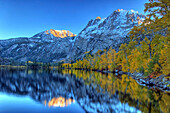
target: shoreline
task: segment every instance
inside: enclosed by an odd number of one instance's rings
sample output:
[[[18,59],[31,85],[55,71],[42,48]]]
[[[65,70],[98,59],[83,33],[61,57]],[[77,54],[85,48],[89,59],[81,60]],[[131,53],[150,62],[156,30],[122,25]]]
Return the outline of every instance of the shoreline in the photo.
[[[166,92],[170,93],[170,81],[166,80],[165,81],[165,77],[164,79],[165,75],[160,75],[159,77],[155,78],[148,78],[144,77],[142,73],[134,73],[119,71],[118,70],[112,71],[105,70],[101,71],[102,70],[97,70],[83,69],[75,68],[75,70],[81,70],[90,71],[94,71],[107,74],[110,73],[112,73],[116,75],[116,76],[125,74],[133,78],[139,85],[148,87],[149,89],[158,90],[165,92]],[[70,68],[64,68],[67,69],[72,69]],[[163,79],[163,83],[162,81]]]
[[[57,68],[57,66],[51,66],[48,68],[46,69],[67,69],[71,70],[73,69],[77,70],[92,71],[98,72],[106,74],[111,73],[115,74],[116,76],[125,74],[133,78],[139,85],[148,87],[149,89],[152,88],[154,90],[159,90],[161,91],[170,93],[170,81],[165,79],[165,77],[164,79],[165,75],[160,75],[159,77],[155,78],[148,78],[144,77],[142,73],[135,73],[125,72],[117,70],[113,71],[103,70],[97,70],[91,69],[93,70],[88,69],[78,68]],[[15,67],[24,69],[26,68],[33,69],[37,69],[40,67],[34,68],[30,68],[30,66],[18,66],[4,65],[0,65],[0,69],[1,67],[5,68],[3,67],[13,68],[17,68]]]
[[[136,81],[139,85],[148,87],[150,89],[157,90],[161,90],[161,91],[170,93],[170,86],[167,85],[170,85],[170,81],[165,79],[165,77],[164,79],[165,75],[160,75],[159,77],[155,78],[147,78],[142,75],[144,74],[138,73],[133,73],[135,74],[128,72],[123,72],[121,73],[126,74],[130,76],[135,80],[136,80]]]

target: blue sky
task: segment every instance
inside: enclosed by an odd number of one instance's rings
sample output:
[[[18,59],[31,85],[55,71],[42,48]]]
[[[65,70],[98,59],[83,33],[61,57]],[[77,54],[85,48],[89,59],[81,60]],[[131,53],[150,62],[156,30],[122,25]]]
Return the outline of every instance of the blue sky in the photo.
[[[148,2],[148,0],[0,0],[0,39],[4,39],[20,37],[30,37],[42,31],[49,30],[47,29],[65,30],[69,30],[74,33],[77,34],[84,28],[91,19],[95,19],[98,15],[102,18],[109,16],[112,12],[118,9],[132,10],[130,9],[132,9],[139,12],[139,13],[143,13],[144,7],[144,3]]]

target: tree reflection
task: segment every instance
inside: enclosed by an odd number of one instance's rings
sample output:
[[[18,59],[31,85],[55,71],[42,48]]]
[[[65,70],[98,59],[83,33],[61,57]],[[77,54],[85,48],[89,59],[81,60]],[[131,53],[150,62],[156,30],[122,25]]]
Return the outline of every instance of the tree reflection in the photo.
[[[86,85],[95,84],[100,85],[103,89],[104,93],[106,90],[110,95],[114,95],[117,91],[118,92],[119,98],[122,103],[127,103],[131,106],[138,108],[143,112],[151,112],[155,113],[160,112],[168,113],[170,110],[170,97],[169,93],[163,92],[162,92],[155,90],[148,89],[148,87],[145,87],[140,85],[132,78],[127,75],[117,76],[116,76],[111,73],[107,74],[108,75],[97,72],[90,71],[76,70],[63,70],[63,73],[66,74],[73,74],[77,76],[75,77],[82,78],[83,78],[85,82]],[[95,89],[98,91],[99,91],[97,88]]]
[[[123,103],[127,103],[131,106],[137,108],[143,112],[151,112],[156,113],[161,112],[168,113],[170,110],[170,94],[165,92],[161,92],[157,90],[148,89],[148,87],[144,87],[140,85],[133,79],[127,75],[121,75],[123,76],[117,75],[117,76],[111,73],[107,74],[105,74],[98,72],[91,71],[75,70],[45,70],[39,69],[41,70],[22,69],[18,69],[14,71],[13,69],[6,69],[2,70],[1,68],[0,72],[1,78],[1,85],[4,85],[2,91],[9,91],[9,85],[14,85],[14,81],[18,84],[16,84],[16,90],[14,89],[10,89],[11,92],[21,94],[27,94],[27,93],[31,94],[34,99],[43,102],[44,100],[44,104],[49,106],[50,107],[64,107],[69,105],[75,101],[72,99],[67,99],[63,97],[59,97],[55,95],[49,96],[52,94],[50,93],[45,94],[44,90],[45,91],[54,91],[59,87],[64,88],[63,90],[71,91],[68,84],[65,84],[69,82],[63,82],[62,76],[70,76],[74,75],[78,78],[83,78],[84,82],[86,85],[90,85],[99,92],[108,92],[110,96],[111,95],[118,95],[119,100]],[[56,98],[52,98],[49,102],[48,97],[54,97]],[[58,87],[57,88],[55,82],[57,81],[59,86]],[[56,75],[61,75],[60,80]],[[31,87],[31,91],[28,90],[30,85]],[[99,86],[101,87],[96,87],[93,85]],[[73,80],[75,79],[69,79],[71,80],[69,81]],[[44,98],[46,98],[45,102]],[[26,91],[26,93],[23,92]]]

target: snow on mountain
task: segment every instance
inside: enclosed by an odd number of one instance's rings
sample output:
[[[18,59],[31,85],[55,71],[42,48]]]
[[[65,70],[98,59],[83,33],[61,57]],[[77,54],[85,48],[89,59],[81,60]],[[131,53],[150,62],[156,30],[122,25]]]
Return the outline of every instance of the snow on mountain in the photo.
[[[70,37],[75,37],[76,35],[71,32],[67,30],[57,30],[51,29],[44,32],[47,34],[51,34],[55,37],[63,38]]]
[[[47,30],[39,33],[33,36],[35,38],[40,38],[45,41],[50,42],[56,41],[60,38],[70,38],[71,41],[75,39],[73,38],[77,35],[75,34],[74,34],[68,30],[59,30],[49,29],[51,30]]]
[[[141,24],[145,18],[145,16],[133,10],[128,11],[126,10],[119,9],[115,11],[112,14],[106,18],[97,17],[97,18],[93,20],[93,19],[89,21],[87,25],[77,36],[71,32],[67,30],[56,30],[52,29],[41,32],[29,38],[27,37],[23,38],[19,38],[4,40],[0,40],[0,57],[5,58],[11,58],[15,60],[21,61],[25,61],[30,60],[35,61],[48,62],[65,60],[66,61],[74,60],[85,57],[85,52],[90,51],[91,53],[95,53],[99,50],[107,49],[111,47],[118,51],[118,49],[121,44],[129,41],[128,34],[129,32],[133,27]]]
[[[20,61],[29,61],[27,60],[35,61],[48,62],[64,60],[69,57],[69,55],[71,51],[70,49],[71,49],[75,40],[75,36],[77,36],[71,32],[67,30],[46,30],[48,31],[44,31],[37,34],[32,37],[19,38],[15,38],[6,40],[0,40],[0,58],[5,58],[12,59]],[[55,35],[58,34],[57,36]]]
[[[119,46],[123,43],[128,42],[129,39],[128,36],[129,31],[135,26],[137,26],[141,24],[144,20],[146,18],[144,15],[140,14],[136,11],[132,10],[129,11],[121,9],[117,9],[119,10],[114,11],[111,15],[106,18],[104,18],[102,19],[97,17],[96,19],[92,20],[90,20],[85,28],[77,35],[76,40],[74,44],[72,55],[72,58],[82,58],[84,53],[87,51],[91,51],[93,53],[97,52],[100,48],[100,50],[107,49],[110,47],[111,47],[117,50],[118,51]]]
[[[113,34],[118,34],[122,36],[127,35],[127,31],[128,33],[132,27],[136,25],[140,25],[145,18],[145,16],[141,14],[140,15],[137,11],[131,10],[129,11],[121,9],[122,10],[117,10],[112,13],[109,17],[101,19],[97,19],[89,21],[88,25],[86,27],[78,36],[83,37],[88,33],[89,34],[95,34],[108,33],[112,32]],[[91,36],[92,35],[87,35],[86,38],[90,38]],[[114,35],[112,36],[115,37]]]

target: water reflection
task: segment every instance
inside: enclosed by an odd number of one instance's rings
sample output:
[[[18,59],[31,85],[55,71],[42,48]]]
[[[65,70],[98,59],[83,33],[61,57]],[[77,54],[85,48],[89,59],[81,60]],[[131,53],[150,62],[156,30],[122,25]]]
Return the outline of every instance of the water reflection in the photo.
[[[45,107],[43,104],[36,101],[35,101],[28,96],[19,96],[15,94],[15,95],[10,94],[10,95],[6,93],[0,93],[0,113],[69,113],[70,111],[74,113],[84,113],[84,111],[78,104],[78,103],[71,104],[66,107]]]
[[[67,99],[63,97],[54,98],[56,97],[52,98],[52,100],[48,102],[48,107],[68,107],[66,106],[73,104],[71,103],[75,103],[75,100],[70,98],[68,99]],[[44,102],[44,103],[46,107],[47,102],[46,99]]]
[[[136,81],[127,75],[121,75],[116,76],[110,73],[108,74],[104,74],[97,72],[77,70],[49,70],[42,69],[38,70],[24,69],[0,69],[0,92],[6,92],[14,94],[23,95],[27,95],[31,96],[34,100],[52,108],[55,107],[64,107],[72,105],[76,101],[83,107],[85,111],[93,108],[98,110],[105,111],[106,109],[112,112],[110,106],[115,110],[116,109],[121,110],[116,112],[126,111],[130,112],[134,112],[141,111],[145,113],[151,112],[156,113],[160,112],[169,113],[170,109],[170,94],[165,92],[161,92],[157,90],[148,89],[147,87],[140,86]],[[132,111],[129,109],[133,109]]]
[[[102,88],[105,93],[105,91],[107,92],[111,95],[118,93],[119,97],[119,100],[123,103],[127,103],[131,106],[135,107],[139,109],[143,112],[147,113],[149,112],[158,113],[160,112],[169,113],[170,109],[170,94],[165,92],[163,92],[156,90],[149,89],[146,87],[141,86],[133,79],[127,75],[117,76],[116,76],[111,73],[107,74],[103,74],[98,72],[94,72],[77,70],[71,70],[73,71],[67,70],[63,70],[63,74],[74,74],[79,78],[83,78],[86,84],[99,84]],[[99,91],[98,88],[99,87],[96,87],[97,91]]]
[[[77,112],[79,111],[84,112],[84,111],[73,98],[74,96],[72,90],[72,88],[77,88],[75,87],[71,86],[75,84],[74,79],[69,76],[66,77],[61,74],[59,74],[57,70],[51,71],[53,70],[44,70],[40,71],[40,70],[20,69],[0,69],[0,92],[2,92],[8,96],[17,95],[22,95],[31,97],[32,99],[38,103],[48,105],[50,109],[56,108],[56,106],[63,107],[63,109],[71,109],[72,112]],[[9,101],[8,102],[2,102],[5,100],[0,100],[0,103],[6,103],[5,105],[7,105],[2,109],[6,109],[6,111],[8,111],[8,107]],[[65,110],[61,111],[62,110],[61,108],[60,112],[67,111]],[[47,110],[49,109],[46,109],[47,113],[48,112]],[[36,103],[32,103],[33,105]],[[2,104],[0,104],[1,108]],[[73,83],[70,82],[73,81]],[[27,103],[26,100],[25,103]],[[35,109],[35,107],[32,108]],[[48,111],[51,112],[51,110]]]

